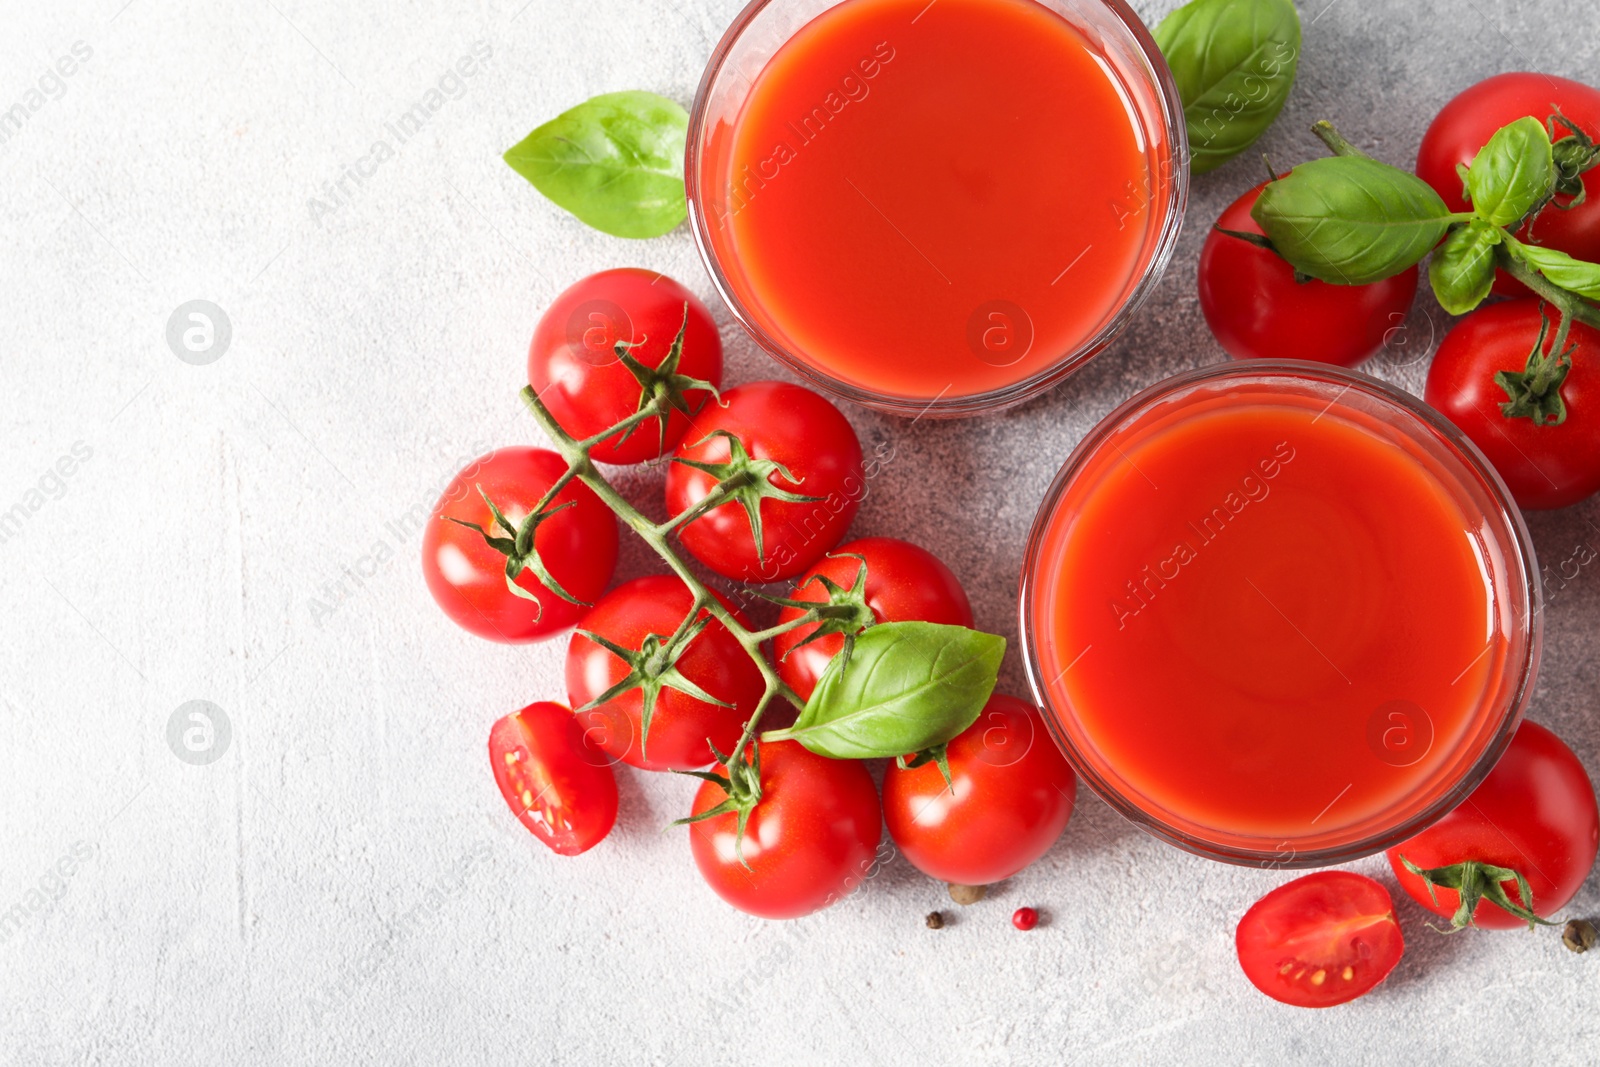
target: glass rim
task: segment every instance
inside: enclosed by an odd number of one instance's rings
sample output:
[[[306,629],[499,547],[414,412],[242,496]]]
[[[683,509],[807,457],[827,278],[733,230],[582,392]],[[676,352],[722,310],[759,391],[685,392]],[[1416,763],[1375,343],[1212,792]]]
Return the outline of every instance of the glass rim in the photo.
[[[914,417],[957,418],[1003,410],[1048,391],[1092,360],[1116,339],[1161,279],[1176,250],[1189,192],[1189,149],[1182,101],[1170,70],[1150,31],[1125,0],[1089,0],[1107,9],[1127,31],[1146,65],[1168,144],[1171,173],[1161,229],[1131,291],[1097,331],[1032,375],[996,389],[953,397],[912,397],[872,390],[836,377],[788,349],[760,326],[738,296],[718,261],[706,212],[702,209],[699,170],[702,144],[711,97],[731,53],[755,19],[770,6],[796,0],[753,0],[737,15],[713,50],[698,86],[689,113],[684,172],[689,222],[698,254],[721,299],[737,321],[763,351],[806,381],[828,394],[881,412]]]
[[[1190,853],[1231,864],[1272,869],[1302,869],[1331,866],[1372,855],[1411,838],[1455,808],[1480,784],[1505,752],[1533,696],[1542,646],[1542,595],[1533,543],[1522,512],[1491,463],[1461,430],[1430,406],[1405,390],[1359,371],[1305,360],[1276,359],[1223,362],[1181,372],[1144,388],[1103,417],[1074,447],[1042,498],[1025,543],[1019,586],[1020,644],[1027,681],[1051,734],[1078,774],[1103,801],[1141,829]],[[1343,392],[1358,389],[1407,413],[1451,447],[1467,468],[1480,478],[1508,535],[1507,572],[1519,574],[1524,595],[1513,611],[1520,622],[1516,632],[1525,645],[1514,683],[1492,710],[1500,718],[1477,760],[1429,804],[1401,822],[1346,843],[1308,850],[1255,849],[1209,840],[1172,825],[1127,797],[1084,757],[1056,721],[1062,717],[1042,680],[1033,616],[1041,545],[1068,485],[1111,433],[1168,396],[1210,382],[1232,378],[1253,380],[1287,377],[1344,386]]]

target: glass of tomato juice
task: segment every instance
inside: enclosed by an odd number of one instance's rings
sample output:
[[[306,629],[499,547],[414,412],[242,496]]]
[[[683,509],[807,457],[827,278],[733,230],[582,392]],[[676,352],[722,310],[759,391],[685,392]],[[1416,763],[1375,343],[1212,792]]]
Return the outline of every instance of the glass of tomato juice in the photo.
[[[1268,867],[1321,867],[1377,852],[1413,835],[1459,803],[1490,770],[1510,739],[1532,692],[1540,652],[1540,593],[1534,553],[1518,508],[1488,462],[1452,424],[1413,397],[1373,378],[1331,366],[1297,361],[1250,361],[1190,371],[1146,389],[1106,417],[1073,451],[1041,505],[1027,544],[1019,599],[1026,670],[1055,738],[1091,788],[1134,823],[1180,847],[1214,859]]]
[[[1174,249],[1187,194],[1186,139],[1180,100],[1162,56],[1137,16],[1119,0],[754,0],[728,30],[710,60],[691,111],[685,171],[693,233],[713,280],[735,315],[762,346],[799,375],[843,398],[893,413],[958,417],[1023,401],[1057,383],[1110,343],[1155,284]]]

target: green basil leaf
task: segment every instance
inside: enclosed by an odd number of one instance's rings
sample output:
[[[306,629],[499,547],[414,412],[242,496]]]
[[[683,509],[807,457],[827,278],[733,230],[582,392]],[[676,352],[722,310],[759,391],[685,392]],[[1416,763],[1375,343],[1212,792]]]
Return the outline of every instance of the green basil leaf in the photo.
[[[1600,265],[1575,259],[1566,253],[1553,248],[1518,242],[1512,239],[1510,245],[1512,252],[1542,274],[1549,281],[1559,287],[1591,300],[1600,300]]]
[[[1249,147],[1271,126],[1289,96],[1295,78],[1301,42],[1301,23],[1291,0],[1194,0],[1166,16],[1153,34],[1172,71],[1184,107],[1192,173],[1208,172]]]
[[[1363,155],[1318,158],[1295,167],[1287,177],[1266,184],[1251,212],[1280,255],[1301,273],[1335,284],[1368,284],[1397,274],[1416,263],[1443,238],[1450,222],[1450,209],[1431,187],[1412,174]]]
[[[1006,644],[1005,638],[957,626],[918,622],[888,622],[868,628],[856,640],[848,662],[836,655],[792,728],[766,733],[762,740],[794,739],[816,754],[838,759],[886,758],[903,755],[949,741],[976,721],[995,684]]]
[[[1544,124],[1533,117],[1524,117],[1498,130],[1478,153],[1470,165],[1466,179],[1467,191],[1475,212],[1479,217],[1496,226],[1510,226],[1522,218],[1551,193],[1556,177],[1551,140]]]
[[[1494,248],[1501,242],[1504,231],[1480,219],[1475,219],[1466,225],[1454,231],[1435,252],[1430,263],[1429,278],[1440,305],[1450,314],[1463,315],[1477,307],[1489,295],[1495,276]]]
[[[590,226],[618,237],[647,238],[667,234],[685,219],[687,213],[683,170],[688,118],[684,109],[672,100],[644,91],[624,91],[599,95],[541,125],[505,153],[505,161],[549,199]]]

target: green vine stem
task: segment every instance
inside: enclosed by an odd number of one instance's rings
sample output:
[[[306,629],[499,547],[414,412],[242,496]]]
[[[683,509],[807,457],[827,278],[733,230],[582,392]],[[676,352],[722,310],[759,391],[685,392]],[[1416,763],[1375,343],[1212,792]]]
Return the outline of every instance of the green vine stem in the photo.
[[[1558,351],[1566,336],[1568,323],[1575,320],[1600,329],[1600,308],[1574,293],[1553,284],[1541,274],[1516,257],[1506,245],[1500,244],[1495,251],[1497,266],[1548,303],[1553,304],[1563,313],[1560,331],[1554,350]]]
[[[692,592],[695,601],[673,638],[672,645],[703,609],[713,617],[737,640],[760,672],[765,686],[737,744],[724,762],[727,766],[738,763],[757,732],[760,719],[774,697],[781,697],[800,709],[805,703],[781,680],[760,649],[765,642],[785,632],[820,620],[818,612],[806,612],[800,618],[762,630],[750,631],[689,568],[669,544],[669,536],[679,525],[730,499],[730,492],[738,486],[719,482],[700,505],[665,523],[654,524],[626,499],[599,472],[590,458],[590,449],[614,435],[667,412],[666,401],[658,396],[644,403],[638,411],[607,430],[581,441],[566,434],[530,386],[521,391],[522,399],[568,464],[566,472],[553,484],[534,511],[543,511],[574,478],[583,482],[670,567]]]

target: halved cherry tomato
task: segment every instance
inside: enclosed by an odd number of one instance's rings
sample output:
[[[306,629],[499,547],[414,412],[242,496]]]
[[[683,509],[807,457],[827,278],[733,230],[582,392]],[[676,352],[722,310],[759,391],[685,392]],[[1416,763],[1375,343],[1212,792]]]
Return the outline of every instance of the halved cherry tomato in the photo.
[[[860,446],[853,428],[835,406],[815,392],[792,384],[770,381],[744,384],[723,393],[723,404],[709,404],[702,410],[676,452],[666,480],[666,506],[673,517],[703,501],[718,483],[718,476],[680,462],[726,464],[733,453],[724,431],[739,439],[752,460],[779,464],[789,476],[772,469],[764,480],[781,490],[816,499],[801,502],[768,498],[759,500],[763,545],[758,553],[748,512],[736,499],[713,509],[679,529],[681,543],[696,559],[721,575],[746,583],[772,582],[799,575],[840,542],[858,508],[865,489]]]
[[[1247,911],[1237,927],[1236,948],[1244,973],[1259,990],[1275,1000],[1295,1006],[1319,1008],[1345,1003],[1369,992],[1387,977],[1403,956],[1404,942],[1388,891],[1373,879],[1351,872],[1331,870],[1306,875],[1268,892]]]
[[[488,748],[495,781],[512,812],[540,840],[559,855],[577,855],[594,846],[610,832],[618,811],[618,794],[610,758],[589,742],[575,716],[564,706],[551,702],[537,702],[497,721],[491,730]]]
[[[1460,898],[1455,890],[1438,887],[1431,893],[1425,881],[1406,867],[1402,857],[1427,870],[1473,861],[1523,873],[1531,891],[1533,913],[1549,919],[1575,896],[1593,867],[1600,844],[1600,818],[1593,784],[1575,754],[1553,732],[1531,721],[1523,721],[1501,760],[1465,802],[1422,833],[1385,852],[1403,889],[1422,906],[1448,919],[1457,909]],[[1473,910],[1473,924],[1490,929],[1525,927],[1528,923],[1483,898]],[[1511,902],[1521,904],[1519,888],[1513,879],[1501,884]]]
[[[871,871],[882,828],[880,805],[871,777],[860,761],[828,759],[810,752],[794,740],[760,744],[761,798],[750,814],[742,841],[743,864],[735,847],[737,816],[731,811],[689,825],[692,854],[702,877],[719,897],[740,910],[767,919],[797,918],[831,905],[854,890]],[[727,799],[723,789],[706,781],[696,793],[691,814],[703,813]]]
[[[1011,877],[1043,855],[1057,841],[1072,815],[1075,800],[1076,776],[1053,740],[1034,705],[1006,694],[993,694],[976,721],[948,744],[949,786],[934,761],[906,770],[891,762],[883,782],[883,809],[891,838],[915,867],[936,879],[961,885],[985,885]]]
[[[676,662],[676,669],[690,685],[729,705],[719,706],[667,685],[660,690],[646,734],[643,719],[644,696],[636,687],[590,709],[577,712],[594,742],[612,756],[646,770],[686,770],[705,766],[713,761],[712,744],[723,753],[731,751],[765,687],[762,675],[739,643],[719,621],[712,619]],[[652,635],[660,640],[670,639],[693,605],[693,594],[676,575],[659,575],[635,579],[616,588],[598,602],[587,617],[582,628],[633,652],[641,651]],[[577,631],[571,636],[566,663],[566,681],[572,706],[579,709],[628,677],[629,666],[615,654]],[[719,595],[722,604],[732,612],[732,605]]]
[[[660,368],[681,326],[685,332],[677,373],[719,386],[722,372],[722,343],[711,313],[691,291],[657,271],[622,267],[590,275],[562,292],[540,318],[529,349],[529,382],[558,424],[569,434],[581,440],[602,432],[638,410],[641,384],[615,353],[618,343],[632,344],[628,354],[650,369]],[[689,425],[689,416],[674,409],[663,430],[659,420],[646,421],[621,440],[615,436],[594,446],[590,458],[604,463],[631,464],[655,458],[676,445]],[[685,397],[693,411],[699,409],[710,394],[702,390],[687,390]]]
[[[512,539],[511,533],[499,525],[485,497],[492,501],[513,527],[520,527],[545,493],[566,470],[566,463],[556,452],[528,447],[507,447],[481,457],[455,476],[435,505],[423,536],[422,561],[426,583],[437,604],[459,625],[478,636],[507,643],[529,642],[549,637],[579,621],[588,608],[563,599],[542,585],[531,568],[522,569],[515,584],[537,597],[537,602],[512,594],[506,583],[507,555],[489,544],[482,533],[449,520],[473,523],[496,539]],[[617,559],[618,537],[615,516],[588,487],[574,480],[556,497],[551,506],[562,508],[538,525],[532,542],[549,574],[570,596],[586,603],[595,601],[609,583]]]
[[[841,545],[809,571],[789,594],[791,599],[825,604],[830,598],[822,577],[845,589],[852,589],[863,565],[867,568],[864,596],[876,622],[919,621],[972,627],[973,617],[968,598],[954,574],[932,553],[908,542],[882,536],[855,540]],[[843,647],[843,634],[830,633],[806,643],[817,626],[809,625],[780,634],[772,643],[779,675],[803,699],[808,699],[831,659]],[[779,614],[779,624],[801,617],[801,609],[786,607]]]

